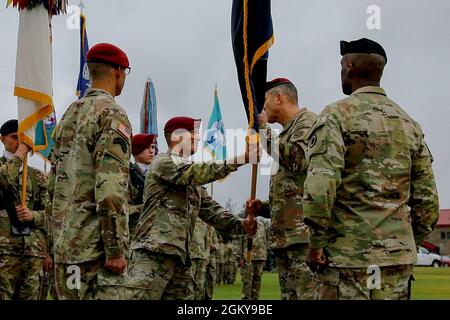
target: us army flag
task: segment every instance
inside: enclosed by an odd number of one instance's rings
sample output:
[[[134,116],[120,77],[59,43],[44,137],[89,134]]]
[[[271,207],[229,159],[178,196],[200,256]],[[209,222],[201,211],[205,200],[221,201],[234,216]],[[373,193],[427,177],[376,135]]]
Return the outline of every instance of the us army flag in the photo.
[[[249,124],[249,128],[258,129],[257,115],[261,112],[264,104],[266,80],[268,56],[269,49],[274,42],[273,27],[271,12],[271,0],[233,0],[231,24],[232,30],[232,42],[238,77],[241,93]]]
[[[49,122],[54,122],[54,107],[52,97],[52,58],[51,41],[50,18],[48,10],[42,5],[38,5],[31,9],[24,9],[20,10],[19,30],[18,35],[15,88],[14,95],[18,97],[19,140],[30,146],[33,152],[44,150],[48,147],[48,139],[46,125],[37,125],[42,121],[46,124]]]

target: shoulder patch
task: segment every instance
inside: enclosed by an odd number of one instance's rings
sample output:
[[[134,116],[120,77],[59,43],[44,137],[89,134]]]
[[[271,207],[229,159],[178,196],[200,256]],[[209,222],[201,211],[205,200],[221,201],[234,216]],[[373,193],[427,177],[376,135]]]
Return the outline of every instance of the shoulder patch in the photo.
[[[118,131],[124,135],[127,139],[130,139],[131,137],[131,129],[122,122],[120,122],[118,127]]]

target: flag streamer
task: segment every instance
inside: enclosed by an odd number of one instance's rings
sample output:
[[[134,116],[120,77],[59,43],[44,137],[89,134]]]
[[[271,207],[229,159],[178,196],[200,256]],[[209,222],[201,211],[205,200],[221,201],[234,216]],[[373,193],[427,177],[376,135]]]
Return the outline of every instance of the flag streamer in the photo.
[[[149,77],[146,82],[141,110],[141,120],[140,129],[141,133],[152,134],[158,136],[157,115],[157,108],[156,95],[153,81]]]

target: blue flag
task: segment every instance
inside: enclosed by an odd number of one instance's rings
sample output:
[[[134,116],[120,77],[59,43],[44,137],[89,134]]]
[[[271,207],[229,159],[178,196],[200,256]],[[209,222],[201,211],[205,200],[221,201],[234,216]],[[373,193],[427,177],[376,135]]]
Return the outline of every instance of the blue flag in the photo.
[[[216,87],[214,97],[214,104],[212,113],[208,124],[207,133],[207,137],[204,145],[205,149],[209,151],[213,158],[217,160],[225,160],[227,157],[226,141],[224,125],[221,113],[219,101],[218,96],[217,88]]]
[[[268,57],[269,49],[274,42],[273,27],[271,12],[271,0],[233,0],[232,13],[232,42],[238,77],[242,97],[250,128],[258,130],[258,124],[257,117],[262,111],[264,105],[266,82]]]
[[[87,65],[87,52],[89,51],[89,47],[86,28],[86,18],[82,13],[80,16],[80,66],[78,82],[76,95],[80,98],[84,96],[85,92],[90,86],[89,72]]]
[[[152,134],[158,136],[157,117],[157,107],[155,90],[153,82],[149,77],[146,82],[141,110],[141,125],[140,129],[141,133]]]

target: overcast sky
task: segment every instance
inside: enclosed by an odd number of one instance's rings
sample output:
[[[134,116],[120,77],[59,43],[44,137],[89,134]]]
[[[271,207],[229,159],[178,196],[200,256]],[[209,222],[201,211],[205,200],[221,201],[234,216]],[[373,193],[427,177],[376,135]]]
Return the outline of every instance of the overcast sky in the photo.
[[[450,0],[339,0],[319,0],[311,1],[289,0],[273,0],[272,5],[275,41],[270,54],[268,78],[287,77],[295,83],[300,92],[300,104],[318,113],[328,104],[341,98],[339,40],[352,40],[367,36],[379,42],[386,48],[389,60],[382,83],[388,94],[394,100],[422,125],[427,141],[435,159],[434,166],[442,208],[450,208],[450,163],[449,132],[450,108],[448,94],[450,87]],[[221,108],[226,128],[247,128],[238,85],[232,51],[230,30],[231,0],[85,0],[88,36],[91,45],[100,42],[111,42],[121,47],[129,56],[133,68],[122,95],[116,99],[127,111],[136,133],[139,129],[139,116],[145,80],[149,75],[154,80],[158,106],[158,125],[161,130],[166,121],[173,116],[184,115],[201,118],[207,123],[212,109],[214,84],[218,83]],[[67,28],[67,15],[53,18],[54,101],[59,118],[74,99],[79,67],[79,31]],[[17,103],[12,94],[13,90],[18,22],[18,12],[11,8],[6,10],[0,4],[0,108],[0,123],[17,116]],[[224,181],[215,184],[215,198],[224,204],[230,196],[236,204],[244,202],[250,192],[250,168],[244,168]],[[366,23],[369,16],[366,12],[369,5],[378,5],[381,10],[381,30],[369,30]],[[266,200],[268,191],[268,176],[258,179],[258,197]],[[32,163],[39,168],[43,166],[40,160],[34,159]],[[166,146],[162,139],[159,145]]]

